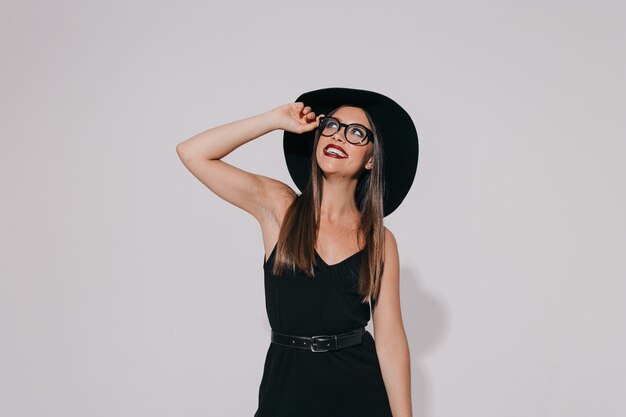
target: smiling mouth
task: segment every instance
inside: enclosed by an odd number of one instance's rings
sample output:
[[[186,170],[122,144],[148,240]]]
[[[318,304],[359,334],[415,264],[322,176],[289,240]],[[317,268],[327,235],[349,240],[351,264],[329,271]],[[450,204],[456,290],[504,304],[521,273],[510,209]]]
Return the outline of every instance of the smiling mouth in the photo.
[[[323,151],[324,155],[335,158],[342,159],[348,158],[348,156],[346,152],[341,148],[335,145],[331,144],[330,144],[325,147]]]

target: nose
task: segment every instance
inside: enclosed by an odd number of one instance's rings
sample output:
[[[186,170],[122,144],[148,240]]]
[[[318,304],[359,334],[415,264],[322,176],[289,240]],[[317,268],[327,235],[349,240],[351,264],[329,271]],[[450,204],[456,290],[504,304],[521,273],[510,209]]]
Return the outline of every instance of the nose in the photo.
[[[334,133],[332,137],[335,139],[338,139],[342,141],[343,142],[345,138],[341,130],[346,128],[344,126],[340,126],[338,130]],[[345,133],[345,130],[344,131]]]

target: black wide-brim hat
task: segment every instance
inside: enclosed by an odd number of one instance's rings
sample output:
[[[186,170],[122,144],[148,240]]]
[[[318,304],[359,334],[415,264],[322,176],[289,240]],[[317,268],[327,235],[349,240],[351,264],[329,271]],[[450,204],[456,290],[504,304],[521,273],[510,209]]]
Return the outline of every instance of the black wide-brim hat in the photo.
[[[303,102],[305,106],[310,106],[316,116],[325,115],[341,105],[351,105],[365,109],[371,116],[380,135],[381,144],[384,151],[383,159],[385,187],[386,191],[383,199],[384,209],[384,216],[391,214],[401,203],[407,194],[413,183],[417,167],[419,148],[417,132],[414,124],[408,113],[392,99],[376,92],[359,89],[334,87],[305,92],[294,101]],[[283,148],[288,169],[294,182],[302,193],[310,178],[311,158],[313,154],[314,130],[299,134],[284,130]]]

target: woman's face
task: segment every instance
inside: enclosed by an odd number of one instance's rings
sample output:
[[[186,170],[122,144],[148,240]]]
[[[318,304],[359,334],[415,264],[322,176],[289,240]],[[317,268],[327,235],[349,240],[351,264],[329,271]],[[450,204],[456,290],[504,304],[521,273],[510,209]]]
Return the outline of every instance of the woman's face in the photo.
[[[373,165],[372,155],[374,146],[371,137],[366,145],[356,145],[347,141],[345,135],[345,127],[341,127],[341,129],[332,136],[324,136],[320,135],[316,151],[316,158],[319,166],[322,171],[327,174],[337,174],[341,176],[358,179],[364,169],[371,169]],[[332,116],[341,122],[346,124],[357,123],[373,130],[364,111],[357,107],[345,106],[336,111]],[[342,155],[331,154],[326,151],[330,144],[340,148],[343,153]]]

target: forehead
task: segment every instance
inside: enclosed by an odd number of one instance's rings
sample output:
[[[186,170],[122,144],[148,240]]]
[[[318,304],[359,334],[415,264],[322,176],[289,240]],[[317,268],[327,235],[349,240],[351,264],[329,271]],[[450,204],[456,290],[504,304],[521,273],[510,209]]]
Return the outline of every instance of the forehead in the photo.
[[[363,125],[371,129],[369,121],[365,113],[361,108],[349,106],[345,106],[337,110],[332,116],[338,119],[340,122],[348,124],[353,123],[358,123]]]

